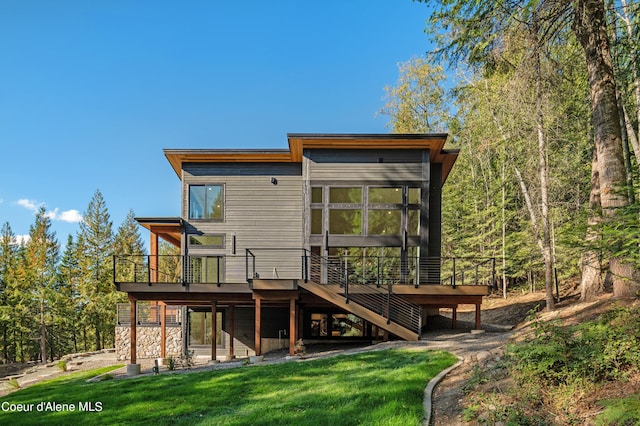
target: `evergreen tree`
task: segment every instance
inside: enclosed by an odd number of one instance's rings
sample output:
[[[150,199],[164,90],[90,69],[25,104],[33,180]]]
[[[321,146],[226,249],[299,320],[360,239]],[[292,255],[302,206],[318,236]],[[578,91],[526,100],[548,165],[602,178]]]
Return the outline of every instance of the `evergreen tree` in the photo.
[[[117,255],[144,255],[145,251],[144,244],[141,237],[138,223],[136,222],[133,210],[129,210],[124,222],[121,224],[116,233],[114,247],[115,247],[114,252]]]
[[[36,214],[35,223],[30,227],[29,240],[25,245],[24,272],[23,277],[25,286],[24,290],[29,299],[31,309],[35,316],[38,326],[33,332],[34,338],[37,334],[39,342],[39,358],[42,363],[47,362],[48,352],[48,331],[53,322],[52,313],[56,280],[56,267],[59,256],[59,245],[54,233],[51,229],[51,219],[47,217],[45,207],[41,206]]]
[[[15,285],[19,245],[9,223],[6,222],[0,231],[0,349],[3,362],[10,362],[15,361],[15,346],[12,340],[12,336],[14,320],[12,316],[13,310],[11,305],[10,290]]]
[[[75,242],[72,235],[69,235],[65,249],[58,267],[56,291],[54,310],[55,311],[56,339],[59,354],[77,353],[79,340],[78,327],[81,323],[80,299],[79,288],[81,270],[79,266],[79,257],[78,246]]]
[[[114,336],[116,301],[118,297],[116,290],[113,285],[112,270],[113,238],[112,225],[109,213],[101,192],[97,190],[91,200],[83,217],[77,239],[79,253],[78,264],[80,272],[78,291],[80,296],[81,318],[84,326],[93,333],[94,347],[98,351],[107,345],[113,345]]]

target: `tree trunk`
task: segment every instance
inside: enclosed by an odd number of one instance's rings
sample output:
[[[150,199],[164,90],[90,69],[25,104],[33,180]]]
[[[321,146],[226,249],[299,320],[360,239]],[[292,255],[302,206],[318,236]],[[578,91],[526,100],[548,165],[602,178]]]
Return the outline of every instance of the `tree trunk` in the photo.
[[[626,181],[622,151],[620,122],[616,100],[616,92],[607,32],[603,0],[574,0],[573,29],[585,52],[592,107],[595,146],[597,154],[598,174],[600,190],[600,200],[604,219],[608,220],[613,216],[618,208],[628,205],[628,199],[624,188]],[[634,279],[636,272],[633,267],[624,264],[620,259],[610,258],[609,267],[613,277],[613,291],[615,297],[634,296],[640,286]]]
[[[604,284],[602,278],[602,272],[601,253],[594,248],[591,248],[583,254],[582,262],[581,295],[581,301],[585,302],[591,300],[594,296],[604,292]],[[598,173],[598,163],[596,150],[593,151],[592,158],[591,188],[590,195],[590,215],[588,221],[588,229],[586,237],[587,243],[593,246],[599,237],[598,227],[601,223],[601,216],[599,211],[600,205],[600,191]]]
[[[40,326],[41,330],[40,341],[40,349],[41,353],[40,358],[42,363],[47,363],[47,353],[46,330],[45,318],[44,305],[44,300],[41,300],[40,307]]]
[[[96,346],[96,350],[101,350],[101,337],[99,325],[96,324],[95,327],[95,332]]]
[[[538,163],[540,180],[541,202],[542,248],[542,253],[545,266],[545,281],[546,303],[546,311],[554,311],[555,305],[553,293],[553,262],[551,246],[549,211],[548,182],[548,166],[546,156],[546,136],[544,130],[544,117],[542,109],[542,86],[540,66],[540,44],[538,38],[538,28],[537,15],[534,13],[532,21],[532,36],[534,39],[534,54],[536,105],[536,128],[538,147]]]

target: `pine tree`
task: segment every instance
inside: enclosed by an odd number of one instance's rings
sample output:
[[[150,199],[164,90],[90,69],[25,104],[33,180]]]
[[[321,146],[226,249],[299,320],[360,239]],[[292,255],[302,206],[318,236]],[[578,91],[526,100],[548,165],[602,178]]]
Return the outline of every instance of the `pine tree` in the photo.
[[[58,343],[58,350],[60,354],[65,354],[71,352],[77,353],[79,337],[77,327],[81,322],[79,286],[80,278],[80,274],[78,246],[75,242],[72,235],[69,235],[65,249],[58,267],[56,289],[56,302],[54,306],[55,318],[55,322],[57,334],[56,339]]]
[[[135,216],[133,210],[129,210],[124,222],[121,224],[116,233],[114,247],[115,254],[120,255],[145,255],[145,250],[143,241],[139,231],[139,226],[135,219]]]
[[[94,343],[93,347],[97,350],[102,349],[105,344],[113,344],[115,321],[115,315],[117,294],[113,285],[112,270],[113,239],[112,224],[109,213],[101,192],[97,190],[91,200],[83,217],[77,239],[79,254],[78,262],[80,271],[80,278],[78,288],[80,299],[82,324],[93,332]]]
[[[41,206],[36,214],[35,223],[31,226],[29,234],[30,238],[25,247],[24,281],[26,293],[30,296],[31,308],[35,315],[38,326],[32,333],[38,336],[39,344],[39,360],[46,363],[48,354],[47,348],[48,330],[52,323],[52,311],[53,299],[55,294],[56,270],[59,254],[59,245],[54,233],[51,229],[51,219],[47,217],[45,207]]]
[[[9,223],[6,222],[0,231],[0,340],[0,349],[3,362],[10,362],[15,361],[15,346],[12,337],[13,325],[14,321],[12,317],[13,311],[11,304],[11,299],[8,294],[16,281],[17,257],[19,245]]]

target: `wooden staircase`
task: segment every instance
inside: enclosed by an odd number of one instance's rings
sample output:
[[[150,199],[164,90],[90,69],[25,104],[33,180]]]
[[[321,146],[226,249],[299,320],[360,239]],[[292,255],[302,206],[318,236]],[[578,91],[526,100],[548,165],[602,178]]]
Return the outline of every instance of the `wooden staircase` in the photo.
[[[340,294],[342,291],[340,285],[335,285],[319,284],[311,281],[305,282],[301,280],[298,284],[298,286],[342,309],[355,315],[405,340],[412,341],[419,340],[419,334],[394,322],[390,322],[387,318],[357,303],[352,300],[348,302],[344,295]]]

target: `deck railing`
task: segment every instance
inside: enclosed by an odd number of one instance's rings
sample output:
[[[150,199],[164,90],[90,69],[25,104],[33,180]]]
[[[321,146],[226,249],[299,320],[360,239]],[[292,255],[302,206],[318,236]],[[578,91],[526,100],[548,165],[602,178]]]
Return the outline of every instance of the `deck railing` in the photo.
[[[344,257],[331,257],[327,258],[311,253],[306,253],[305,257],[308,272],[306,279],[321,284],[338,285],[347,303],[356,303],[387,319],[387,324],[394,322],[418,334],[420,333],[421,323],[421,310],[419,305],[410,302],[392,291],[394,282],[384,277],[383,268],[376,270],[377,275],[362,273],[357,273],[358,269],[357,264],[351,259]],[[381,265],[375,262],[376,268]]]
[[[221,256],[192,256],[170,255],[115,255],[113,265],[114,283],[145,283],[150,285],[154,283],[175,283],[188,284],[203,283],[220,285],[224,280],[224,264]]]
[[[157,326],[161,325],[160,306],[149,302],[138,302],[136,306],[136,321],[138,326]],[[173,327],[180,326],[182,321],[181,316],[181,307],[172,305],[166,306],[165,319],[166,326]],[[117,303],[117,325],[122,326],[130,326],[131,321],[130,316],[130,303]]]

